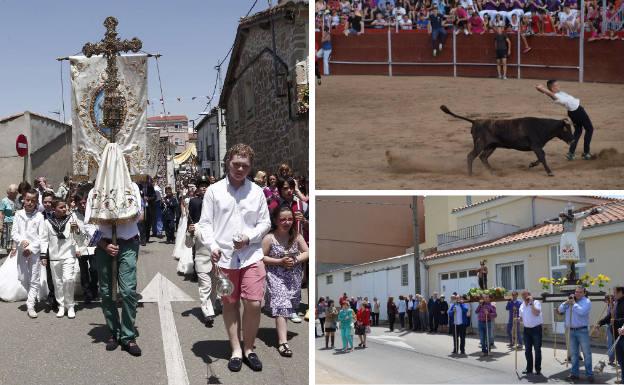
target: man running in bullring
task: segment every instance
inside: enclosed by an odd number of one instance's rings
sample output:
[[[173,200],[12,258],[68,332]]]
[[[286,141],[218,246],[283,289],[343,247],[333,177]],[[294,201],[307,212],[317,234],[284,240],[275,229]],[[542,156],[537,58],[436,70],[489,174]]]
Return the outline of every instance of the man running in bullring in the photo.
[[[585,129],[584,146],[582,157],[585,160],[595,159],[595,156],[590,153],[590,145],[593,133],[593,126],[591,121],[583,106],[580,105],[580,100],[560,90],[556,80],[548,80],[545,87],[541,84],[536,85],[536,89],[540,92],[550,97],[554,102],[567,108],[569,116],[573,123],[575,128],[574,135],[574,141],[570,144],[569,151],[566,157],[569,160],[574,160],[576,147],[581,136],[583,128]]]

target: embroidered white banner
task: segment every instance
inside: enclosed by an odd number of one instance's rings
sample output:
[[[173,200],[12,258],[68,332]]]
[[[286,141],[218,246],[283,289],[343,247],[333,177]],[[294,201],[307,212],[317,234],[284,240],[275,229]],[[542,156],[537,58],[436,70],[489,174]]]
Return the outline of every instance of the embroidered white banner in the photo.
[[[73,173],[79,179],[93,179],[97,173],[103,151],[109,140],[111,130],[103,125],[104,83],[106,79],[106,59],[100,55],[89,58],[82,56],[70,56],[71,70],[72,96],[72,135]],[[115,135],[115,140],[123,152],[131,175],[137,177],[154,174],[148,158],[150,147],[146,128],[147,116],[147,55],[141,54],[117,56],[118,78],[120,83],[118,90],[124,99],[125,108],[122,113],[122,125]]]

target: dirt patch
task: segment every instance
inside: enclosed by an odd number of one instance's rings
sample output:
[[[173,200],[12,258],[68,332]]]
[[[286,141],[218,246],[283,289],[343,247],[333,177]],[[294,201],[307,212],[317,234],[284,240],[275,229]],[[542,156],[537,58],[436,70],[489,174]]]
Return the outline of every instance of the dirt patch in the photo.
[[[472,146],[469,123],[451,117],[440,111],[439,106],[444,103],[454,112],[472,118],[488,118],[503,119],[530,116],[560,119],[566,117],[566,111],[535,91],[536,80],[513,80],[431,77],[334,76],[324,78],[322,86],[316,88],[316,189],[595,189],[620,189],[624,184],[624,153],[617,150],[624,148],[624,103],[620,103],[624,94],[624,85],[565,82],[559,82],[563,90],[580,98],[595,127],[591,150],[597,157],[593,160],[581,160],[582,140],[577,149],[577,161],[566,161],[567,144],[555,138],[545,146],[546,158],[556,177],[548,177],[542,166],[527,167],[537,157],[531,152],[497,149],[489,161],[495,170],[494,175],[488,173],[478,159],[474,163],[474,177],[467,176],[466,157]]]

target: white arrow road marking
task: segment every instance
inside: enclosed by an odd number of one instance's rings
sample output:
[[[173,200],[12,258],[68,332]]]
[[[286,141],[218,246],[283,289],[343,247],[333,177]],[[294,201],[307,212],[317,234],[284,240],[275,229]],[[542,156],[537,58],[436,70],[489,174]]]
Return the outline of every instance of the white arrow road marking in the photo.
[[[413,350],[415,350],[415,348],[404,342],[403,342],[401,337],[389,336],[370,336],[367,338],[374,340],[376,340],[387,345],[389,345],[404,349]]]
[[[403,338],[398,336],[368,336],[369,339],[389,340],[403,340]]]
[[[415,348],[404,342],[400,341],[387,341],[386,344],[405,349],[411,350],[415,350]]]
[[[195,300],[185,293],[173,283],[159,273],[157,273],[141,294],[142,299],[139,301],[145,303],[154,302],[158,303],[159,314],[167,374],[169,384],[174,385],[188,385],[189,381],[181,349],[172,309],[171,301],[193,301]]]

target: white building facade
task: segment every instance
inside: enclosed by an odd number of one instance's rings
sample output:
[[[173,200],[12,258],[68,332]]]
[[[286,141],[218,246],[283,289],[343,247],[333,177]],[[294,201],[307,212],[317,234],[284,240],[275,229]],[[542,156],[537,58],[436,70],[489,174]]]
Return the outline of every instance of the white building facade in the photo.
[[[197,135],[197,153],[200,167],[204,175],[211,175],[220,178],[225,174],[224,163],[224,159],[227,149],[226,138],[225,111],[219,107],[215,107],[195,127]]]

